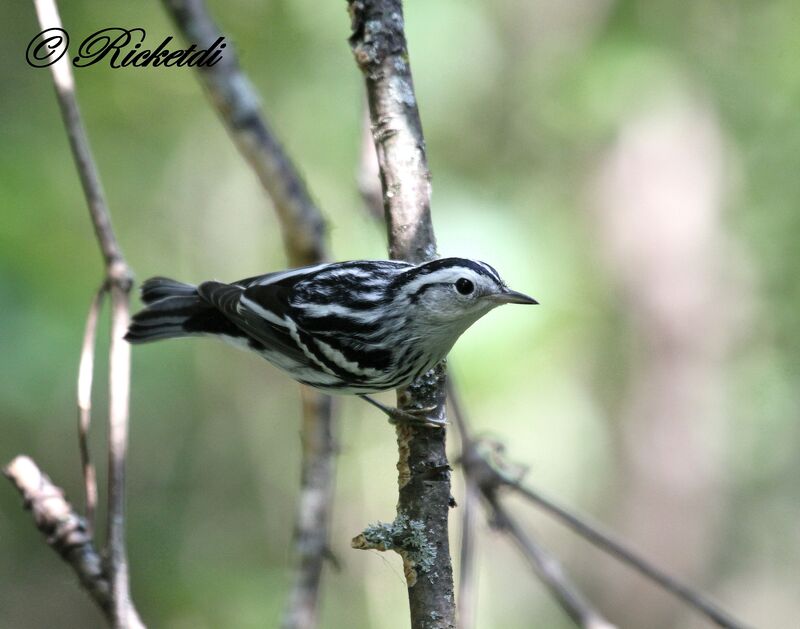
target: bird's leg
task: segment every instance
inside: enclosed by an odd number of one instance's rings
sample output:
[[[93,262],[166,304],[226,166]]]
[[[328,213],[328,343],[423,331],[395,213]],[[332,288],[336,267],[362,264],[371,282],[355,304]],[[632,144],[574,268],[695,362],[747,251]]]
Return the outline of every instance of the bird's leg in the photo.
[[[367,395],[358,395],[363,399],[385,413],[389,417],[389,422],[394,424],[403,423],[431,427],[444,427],[446,424],[446,420],[430,417],[429,413],[435,411],[437,407],[403,410],[385,405],[378,401]]]

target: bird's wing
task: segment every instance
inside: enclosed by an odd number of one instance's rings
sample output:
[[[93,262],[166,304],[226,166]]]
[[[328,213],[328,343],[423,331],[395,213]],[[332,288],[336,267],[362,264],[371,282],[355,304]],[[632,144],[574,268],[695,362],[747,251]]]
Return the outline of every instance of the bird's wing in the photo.
[[[288,307],[286,288],[278,285],[254,286],[248,288],[238,285],[232,285],[211,281],[202,283],[198,288],[198,293],[218,310],[246,335],[259,343],[269,350],[282,352],[286,357],[302,364],[309,362],[302,350],[293,339],[285,319],[286,308]]]
[[[322,263],[317,265],[308,266],[281,271],[273,272],[243,279],[235,282],[234,285],[246,288],[252,286],[261,285],[280,284],[286,286],[292,286],[315,272],[324,269],[330,265]]]

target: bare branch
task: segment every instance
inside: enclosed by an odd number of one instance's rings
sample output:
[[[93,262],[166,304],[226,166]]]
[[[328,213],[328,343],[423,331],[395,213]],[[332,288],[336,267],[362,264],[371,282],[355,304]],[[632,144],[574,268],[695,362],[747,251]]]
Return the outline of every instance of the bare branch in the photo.
[[[281,624],[284,629],[312,628],[318,626],[318,613],[321,572],[325,559],[330,556],[328,540],[333,499],[336,449],[332,423],[332,398],[322,395],[307,387],[302,387],[303,408],[301,489],[295,527],[295,550],[297,563],[293,585]]]
[[[365,77],[372,132],[379,164],[388,234],[390,257],[419,263],[436,257],[436,245],[430,213],[430,181],[419,114],[416,103],[405,37],[401,0],[348,0],[352,26],[351,46],[357,63]],[[448,520],[450,503],[450,469],[445,450],[445,429],[397,425],[399,457],[399,498],[396,518],[392,528],[404,531],[401,538],[413,544],[417,559],[404,554],[412,628],[446,629],[456,626],[452,571],[448,537]],[[445,419],[445,369],[443,363],[398,394],[400,407],[435,408],[440,418]]]
[[[79,364],[79,371],[77,387],[79,445],[82,471],[84,480],[85,502],[85,515],[88,532],[93,535],[94,527],[94,518],[97,501],[97,487],[95,469],[91,461],[89,445],[89,433],[91,422],[92,388],[95,350],[96,332],[99,315],[107,289],[105,283],[96,293],[91,303],[87,317]]]
[[[93,544],[92,536],[84,519],[77,514],[71,504],[65,499],[63,490],[53,484],[49,477],[39,470],[36,464],[28,456],[17,456],[3,471],[4,475],[11,480],[24,499],[25,507],[31,510],[36,526],[46,537],[47,542],[72,567],[83,586],[92,597],[111,622],[112,616],[112,607],[110,586],[104,572],[101,559]]]
[[[108,536],[107,541],[108,571],[113,593],[115,626],[127,628],[143,626],[130,598],[129,574],[125,544],[125,473],[128,437],[130,378],[130,356],[131,346],[124,340],[129,324],[129,291],[112,284],[111,293],[111,322],[110,365],[109,427]]]
[[[282,231],[285,249],[291,266],[300,266],[322,262],[328,258],[325,237],[325,222],[297,169],[271,130],[262,110],[257,92],[240,67],[233,45],[228,41],[223,56],[215,66],[198,68],[199,75],[211,102],[240,152],[255,172],[265,191],[272,200]],[[306,387],[300,387],[303,404],[301,482],[295,533],[296,570],[283,621],[283,629],[310,629],[317,627],[321,570],[326,556],[332,510],[335,473],[335,428],[330,398]],[[204,49],[223,36],[202,0],[163,0],[164,5],[185,38]]]
[[[51,66],[58,101],[98,242],[106,266],[106,284],[111,294],[112,322],[110,356],[108,530],[106,570],[111,590],[111,609],[113,622],[116,627],[141,627],[141,622],[130,598],[128,567],[125,546],[124,512],[125,500],[125,461],[127,452],[130,363],[130,347],[123,340],[129,317],[129,294],[132,282],[131,275],[112,229],[109,212],[76,99],[74,81],[69,63],[69,57],[67,53]],[[54,0],[34,0],[41,29],[61,28],[61,22]]]
[[[498,479],[502,484],[524,496],[594,545],[605,552],[615,557],[675,596],[689,606],[704,615],[715,624],[726,629],[746,629],[746,625],[734,618],[701,593],[672,577],[624,545],[596,524],[588,522],[586,518],[566,509],[536,490],[523,485],[517,480]]]
[[[506,475],[501,478],[496,477],[499,469],[487,463],[485,441],[474,441],[469,432],[468,423],[458,394],[453,383],[448,382],[448,398],[451,405],[455,424],[460,434],[462,445],[462,455],[461,462],[467,485],[476,487],[490,512],[489,517],[493,526],[506,533],[512,538],[530,563],[540,580],[546,585],[562,608],[577,625],[586,629],[614,629],[614,625],[610,623],[601,615],[572,583],[556,558],[551,555],[537,542],[523,531],[499,501],[497,491]],[[464,606],[469,603],[460,599],[459,605]]]
[[[401,0],[348,0],[352,25],[351,47],[358,64],[365,76],[372,132],[379,163],[388,233],[390,257],[419,263],[436,257],[436,244],[430,213],[430,175],[425,154],[423,133],[415,96],[404,32],[402,4]]]
[[[508,473],[513,467],[506,462],[501,451],[502,446],[485,441],[476,441],[471,438],[457,393],[451,385],[449,389],[449,400],[452,406],[456,425],[461,433],[463,447],[462,464],[467,475],[476,479],[484,495],[492,506],[497,503],[496,492],[503,487],[517,491],[599,548],[616,557],[702,613],[718,625],[730,629],[745,629],[745,627],[698,593],[677,581],[634,553],[596,525],[588,523],[586,519],[571,512],[539,492],[521,484],[517,473]]]
[[[493,524],[500,530],[508,534],[515,542],[529,562],[539,578],[548,588],[561,607],[576,624],[584,629],[615,629],[615,625],[611,624],[600,615],[570,581],[564,572],[560,562],[531,537],[526,534],[500,503],[495,491],[484,491],[484,497],[492,512],[491,516]]]
[[[218,64],[196,68],[209,96],[237,147],[256,173],[273,202],[281,224],[285,245],[291,264],[297,266],[311,264],[327,258],[325,246],[325,223],[321,213],[314,203],[300,175],[268,125],[261,109],[258,93],[241,69],[232,45],[226,41],[226,48]],[[207,48],[223,35],[211,17],[203,0],[163,0],[165,7],[186,39],[197,44],[198,48]]]
[[[462,465],[466,474],[476,479],[485,497],[492,497],[490,502],[496,501],[495,494],[501,488],[507,488],[517,492],[550,514],[601,550],[615,557],[675,596],[719,626],[728,629],[747,629],[746,625],[731,616],[701,593],[678,581],[635,553],[597,525],[565,508],[536,490],[521,484],[518,466],[511,465],[503,456],[502,445],[485,441],[475,441],[469,433],[466,418],[457,393],[453,385],[449,383],[448,390],[449,401],[452,407],[454,420],[462,439]]]

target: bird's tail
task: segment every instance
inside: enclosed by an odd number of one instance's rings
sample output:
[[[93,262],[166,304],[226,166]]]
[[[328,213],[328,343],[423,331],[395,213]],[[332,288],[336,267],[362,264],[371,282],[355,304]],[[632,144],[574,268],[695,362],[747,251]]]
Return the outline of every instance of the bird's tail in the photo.
[[[141,288],[141,298],[145,305],[143,309],[134,315],[125,338],[129,342],[135,344],[170,338],[174,338],[204,334],[224,333],[226,329],[232,325],[224,316],[198,294],[196,286],[161,277],[156,277],[146,280]]]

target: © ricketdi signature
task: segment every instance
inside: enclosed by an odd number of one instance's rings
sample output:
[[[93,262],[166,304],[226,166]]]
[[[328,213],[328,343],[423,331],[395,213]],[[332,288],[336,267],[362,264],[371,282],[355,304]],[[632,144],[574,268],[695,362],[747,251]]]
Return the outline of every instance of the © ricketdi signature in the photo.
[[[146,31],[141,28],[128,29],[117,27],[109,27],[98,31],[83,39],[72,62],[73,67],[85,67],[104,62],[113,68],[132,67],[189,67],[212,66],[222,59],[222,51],[226,46],[223,37],[218,37],[209,47],[199,49],[197,44],[192,44],[185,49],[167,48],[173,38],[169,35],[154,48],[145,48]],[[34,67],[46,67],[53,64],[66,54],[69,46],[69,34],[62,28],[51,28],[38,33],[27,46],[26,57],[28,64]]]

